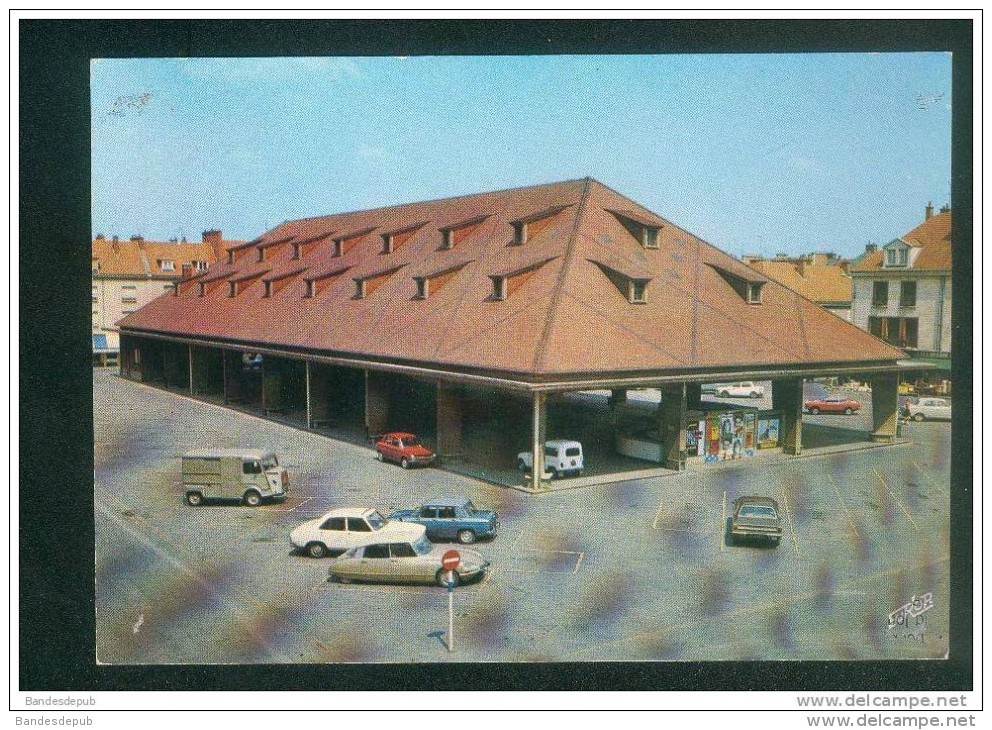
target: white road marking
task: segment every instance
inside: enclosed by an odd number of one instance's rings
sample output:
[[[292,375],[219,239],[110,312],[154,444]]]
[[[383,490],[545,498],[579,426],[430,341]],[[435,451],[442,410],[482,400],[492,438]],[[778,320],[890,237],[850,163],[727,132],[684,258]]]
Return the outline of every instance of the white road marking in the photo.
[[[581,564],[584,557],[584,552],[580,552],[578,561],[577,562],[572,572],[573,575],[576,574]]]
[[[782,497],[782,501],[786,514],[792,540],[797,557],[797,558],[801,558],[801,553],[798,542],[798,536],[793,524],[787,500],[783,494]]]
[[[918,525],[904,505],[896,496],[892,490],[876,468],[872,470],[876,477],[886,489],[894,502],[900,507],[915,530],[920,531],[919,525]]]
[[[915,468],[921,473],[931,486],[938,490],[942,490],[943,489],[918,462],[914,461],[912,463]]]
[[[851,528],[856,539],[860,540],[861,536],[857,528],[853,518],[846,506],[845,502],[837,485],[832,476],[828,472],[827,476],[837,496],[840,505],[849,522]]]
[[[144,615],[142,612],[139,616],[136,622],[133,627],[133,633],[136,634],[139,632],[140,628],[144,622]]]
[[[653,529],[658,530],[658,522],[661,516],[662,511],[663,507],[663,503],[659,503],[659,506],[654,519],[653,524]]]

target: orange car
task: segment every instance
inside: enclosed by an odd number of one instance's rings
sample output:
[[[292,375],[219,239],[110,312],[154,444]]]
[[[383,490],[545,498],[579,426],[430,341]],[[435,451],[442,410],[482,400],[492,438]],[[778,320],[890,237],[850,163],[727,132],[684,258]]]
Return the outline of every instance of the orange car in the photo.
[[[804,408],[814,415],[821,413],[842,413],[850,415],[859,410],[861,406],[859,402],[849,397],[837,396],[828,396],[804,401]]]
[[[422,444],[416,435],[402,432],[390,432],[379,437],[374,446],[376,456],[380,461],[385,460],[393,461],[405,468],[420,464],[425,465],[433,464],[436,458],[436,454]]]

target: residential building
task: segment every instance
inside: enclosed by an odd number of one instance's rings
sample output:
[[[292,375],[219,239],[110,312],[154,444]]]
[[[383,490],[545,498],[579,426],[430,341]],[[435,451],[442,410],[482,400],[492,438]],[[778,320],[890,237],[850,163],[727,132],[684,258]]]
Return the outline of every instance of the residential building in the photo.
[[[952,346],[951,309],[952,293],[952,210],[946,206],[934,215],[932,203],[925,207],[925,220],[912,230],[882,246],[868,245],[864,254],[851,264],[851,275],[854,283],[852,312],[854,324],[883,340],[904,349],[914,358],[943,372],[937,379],[949,377]]]
[[[204,231],[201,243],[181,241],[158,242],[148,241],[140,236],[133,236],[128,240],[98,235],[92,242],[92,332],[94,362],[104,363],[115,358],[119,350],[118,321],[173,288],[174,283],[183,277],[206,271],[216,260],[226,258],[226,249],[244,242],[224,240],[219,230]]]
[[[710,458],[721,448],[724,416],[700,415],[702,383],[771,380],[773,414],[753,409],[730,421],[745,450],[756,456],[761,438],[794,455],[802,450],[803,378],[854,374],[872,381],[873,439],[891,442],[896,434],[900,350],[869,335],[664,218],[591,178],[571,181],[289,221],[228,252],[227,261],[179,283],[171,294],[157,298],[121,321],[121,375],[217,403],[231,403],[269,417],[356,441],[392,430],[411,431],[436,444],[444,465],[461,464],[474,474],[514,473],[521,446],[533,456],[528,489],[541,489],[545,442],[557,428],[582,429],[584,417],[571,396],[594,390],[612,390],[611,407],[621,408],[629,388],[659,388],[662,397],[648,434],[644,458],[682,469],[690,456]],[[595,437],[612,449],[615,430]]]
[[[790,257],[784,254],[777,254],[773,260],[751,255],[741,257],[744,263],[798,293],[807,299],[816,303],[845,320],[851,321],[852,280],[849,274],[849,262],[831,253],[813,253],[798,257]]]

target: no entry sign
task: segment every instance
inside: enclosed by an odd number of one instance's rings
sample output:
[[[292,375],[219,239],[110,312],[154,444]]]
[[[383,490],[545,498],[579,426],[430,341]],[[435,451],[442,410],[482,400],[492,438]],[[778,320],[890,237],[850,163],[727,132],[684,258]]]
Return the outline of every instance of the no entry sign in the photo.
[[[442,568],[447,571],[452,571],[456,569],[460,562],[460,554],[455,550],[449,550],[442,555]]]

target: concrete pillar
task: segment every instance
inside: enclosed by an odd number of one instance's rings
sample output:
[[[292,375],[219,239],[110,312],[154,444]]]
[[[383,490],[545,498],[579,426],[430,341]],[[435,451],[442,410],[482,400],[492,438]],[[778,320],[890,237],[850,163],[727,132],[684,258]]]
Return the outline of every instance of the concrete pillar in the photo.
[[[284,409],[282,382],[283,380],[282,363],[265,355],[262,362],[262,404],[264,413],[279,412]]]
[[[389,389],[386,380],[388,376],[365,370],[365,422],[367,433],[370,437],[378,435],[388,431],[389,427]]]
[[[784,454],[801,455],[802,447],[801,431],[802,427],[803,389],[803,378],[788,378],[772,381],[772,409],[783,411],[780,435]]]
[[[330,411],[332,385],[331,384],[331,371],[325,366],[308,363],[308,409],[310,428],[319,428],[326,425],[333,420]]]
[[[699,410],[701,406],[702,397],[702,385],[697,383],[686,384],[686,392],[687,408],[690,410]]]
[[[658,410],[658,428],[660,439],[660,461],[664,467],[675,470],[684,470],[686,466],[685,428],[687,405],[686,385],[682,384],[661,387],[661,400]]]
[[[532,463],[531,489],[538,490],[542,485],[541,480],[544,473],[544,443],[546,439],[547,421],[547,415],[546,394],[536,391],[533,395],[532,408],[532,442],[531,447]]]
[[[225,403],[230,402],[236,402],[242,399],[241,379],[242,361],[242,356],[240,352],[234,351],[224,351],[223,356],[224,377],[223,375],[224,389],[223,393]]]
[[[438,452],[442,458],[456,454],[460,451],[462,440],[463,398],[460,388],[444,383],[437,383],[436,410],[436,428]]]
[[[871,377],[870,382],[872,390],[873,426],[872,440],[880,442],[894,442],[897,433],[898,413],[898,389],[899,377],[897,373],[880,373]]]
[[[187,347],[188,382],[188,387],[190,395],[194,395],[194,376],[193,363],[194,359],[193,354],[193,347],[191,343]]]

